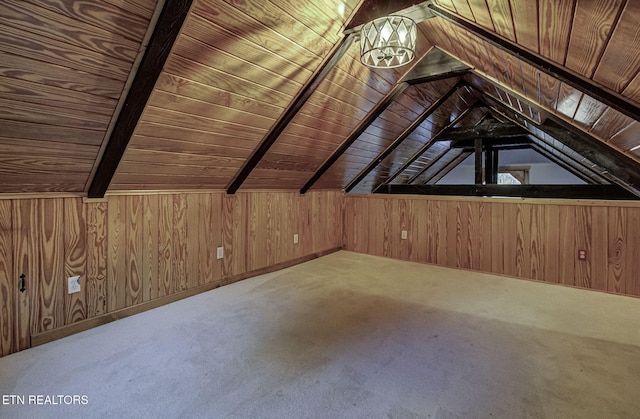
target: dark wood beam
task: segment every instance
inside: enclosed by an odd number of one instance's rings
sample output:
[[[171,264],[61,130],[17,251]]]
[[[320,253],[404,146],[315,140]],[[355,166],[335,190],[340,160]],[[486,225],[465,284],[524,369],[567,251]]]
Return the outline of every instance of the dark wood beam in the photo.
[[[477,185],[481,185],[483,182],[483,166],[482,162],[483,144],[483,138],[476,138],[474,142],[475,142],[474,152],[475,158],[475,170],[474,183]]]
[[[559,148],[554,143],[550,142],[545,138],[541,138],[534,133],[529,131],[529,135],[534,139],[533,144],[543,144],[551,148],[548,154],[552,154],[557,158],[563,161],[568,165],[572,166],[575,170],[580,172],[593,179],[594,183],[604,184],[615,183],[614,179],[611,175],[604,176],[592,167],[587,165],[582,161],[578,161],[569,153],[567,148]],[[507,107],[494,99],[493,102],[493,106],[487,104],[497,116],[502,118],[523,128],[523,130],[528,131],[527,127],[506,113]],[[481,101],[486,104],[488,98],[484,95]]]
[[[509,123],[496,123],[492,124],[476,125],[468,127],[452,127],[448,129],[443,133],[441,138],[454,140],[456,141],[469,140],[473,141],[477,138],[490,139],[494,139],[507,138],[520,136],[524,133],[523,129],[515,124]]]
[[[501,197],[542,198],[575,199],[620,200],[638,200],[639,198],[618,185],[405,185],[388,184],[375,191],[375,193],[424,195],[458,196]]]
[[[499,154],[498,150],[489,145],[486,149],[485,154],[485,183],[490,184],[497,184],[498,180],[498,164]]]
[[[451,147],[450,147],[445,150],[439,154],[430,161],[423,168],[410,178],[407,182],[407,184],[411,184],[412,183],[433,166],[439,161],[447,154],[451,151]]]
[[[192,0],[166,0],[158,19],[120,112],[116,120],[100,161],[88,190],[88,198],[102,198],[107,190],[122,158],[154,87],[168,57],[192,4]]]
[[[448,128],[454,126],[462,119],[466,116],[469,111],[474,108],[476,102],[474,102],[451,122],[437,133],[426,143],[417,150],[412,156],[408,158],[406,162],[398,169],[386,180],[382,183],[390,183],[401,173],[407,168],[416,160],[428,150],[434,143],[440,139],[440,134]],[[373,189],[374,191],[380,185],[376,185]]]
[[[285,111],[267,133],[259,145],[244,164],[226,190],[228,194],[234,194],[249,176],[253,170],[280,136],[290,122],[313,94],[317,88],[326,77],[330,73],[347,51],[353,43],[355,39],[355,34],[351,34],[344,37],[342,40],[325,59],[317,71],[305,84]]]
[[[431,105],[417,118],[388,146],[373,160],[346,186],[345,191],[349,192],[359,183],[372,171],[387,157],[407,138],[430,116],[455,93],[460,86],[457,83]]]
[[[475,24],[469,22],[433,4],[429,4],[428,8],[438,16],[452,23],[481,38],[504,51],[563,82],[581,91],[637,121],[640,120],[640,106],[630,99],[589,79],[538,54],[529,51],[512,42],[505,39]]]
[[[364,133],[371,123],[377,119],[396,98],[404,92],[409,85],[404,82],[400,82],[378,103],[356,127],[349,136],[332,154],[312,176],[301,189],[299,193],[303,194],[307,192],[320,178],[342,155],[359,137],[363,133]]]
[[[534,143],[531,148],[539,154],[546,158],[563,169],[580,179],[584,182],[588,184],[604,184],[600,182],[597,182],[593,179],[589,177],[585,174],[576,169],[561,159],[555,156],[538,145]]]
[[[455,77],[462,76],[468,73],[472,68],[439,49],[434,47],[422,58],[402,80],[412,85],[419,84]]]
[[[528,133],[521,129],[519,136],[514,136],[498,138],[491,138],[477,137],[482,138],[483,148],[504,146],[528,144],[531,143]],[[475,140],[468,140],[466,139],[461,141],[451,141],[451,148],[475,148]],[[444,140],[448,138],[444,136],[440,139]]]
[[[448,174],[470,156],[473,152],[466,152],[462,151],[447,164],[426,179],[422,184],[426,184],[431,182],[435,184],[436,183]]]

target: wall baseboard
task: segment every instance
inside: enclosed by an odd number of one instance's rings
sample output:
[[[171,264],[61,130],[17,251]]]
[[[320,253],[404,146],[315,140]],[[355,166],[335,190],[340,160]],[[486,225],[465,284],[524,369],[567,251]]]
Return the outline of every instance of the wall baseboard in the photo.
[[[295,259],[252,271],[222,278],[217,282],[203,285],[177,293],[159,298],[133,306],[122,309],[96,317],[61,327],[56,329],[31,336],[31,347],[37,346],[124,318],[149,310],[226,285],[256,276],[273,272],[302,263],[339,251],[342,247],[333,248],[314,253]]]

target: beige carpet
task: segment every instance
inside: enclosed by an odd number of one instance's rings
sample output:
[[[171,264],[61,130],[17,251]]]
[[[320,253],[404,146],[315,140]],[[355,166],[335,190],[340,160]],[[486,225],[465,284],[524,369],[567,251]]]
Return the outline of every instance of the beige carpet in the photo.
[[[0,359],[0,418],[438,418],[640,418],[640,300],[636,299],[368,256],[343,251],[285,270],[244,281],[64,339]]]

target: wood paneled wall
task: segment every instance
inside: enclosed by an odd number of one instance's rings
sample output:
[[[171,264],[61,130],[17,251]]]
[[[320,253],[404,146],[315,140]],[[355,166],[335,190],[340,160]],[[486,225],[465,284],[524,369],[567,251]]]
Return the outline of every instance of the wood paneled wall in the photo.
[[[65,198],[0,200],[0,354],[5,355],[30,346],[30,337],[157,299],[208,284],[223,285],[239,275],[342,246],[342,193],[338,191],[318,191],[302,195],[295,192],[246,192],[229,195],[222,193],[188,193],[109,196],[104,202],[84,203],[81,198]],[[71,295],[66,293],[67,277],[80,274],[82,291]],[[19,292],[19,275],[26,274],[26,293]],[[216,260],[217,246],[224,247],[224,259]],[[293,236],[299,233],[299,244],[293,244]]]
[[[352,251],[451,267],[469,269],[640,297],[640,259],[637,254],[640,247],[640,205],[634,204],[580,203],[526,200],[448,199],[420,197],[392,197],[357,195],[347,195],[344,214],[344,249]],[[587,260],[578,260],[578,249],[587,250]],[[401,240],[402,229],[407,231],[407,240]]]

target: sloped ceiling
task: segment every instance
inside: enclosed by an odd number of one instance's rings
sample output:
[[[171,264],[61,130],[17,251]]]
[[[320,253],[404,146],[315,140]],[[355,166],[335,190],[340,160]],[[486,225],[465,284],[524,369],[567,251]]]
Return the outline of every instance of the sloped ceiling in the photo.
[[[545,131],[548,123],[606,147],[623,167],[621,184],[633,189],[640,186],[628,172],[640,163],[640,125],[635,111],[640,105],[640,5],[635,1],[613,0],[441,0],[423,3],[420,8],[437,15],[418,23],[418,58],[408,66],[390,70],[372,70],[359,63],[357,41],[320,79],[316,78],[350,35],[344,31],[367,11],[376,11],[376,1],[292,1],[194,0],[140,116],[114,174],[104,173],[99,167],[128,94],[149,38],[164,4],[151,0],[110,0],[99,2],[60,0],[4,0],[0,8],[0,193],[87,192],[98,178],[109,186],[107,191],[136,190],[228,189],[235,182],[242,189],[346,189],[367,194],[383,183],[419,182],[429,164],[434,167],[462,157],[447,155],[447,143],[433,141],[444,128],[476,125],[490,114],[522,125],[549,154],[573,161],[582,157]],[[442,76],[413,84],[402,81],[421,60],[439,49],[470,68],[468,75],[442,70]],[[613,181],[606,160],[589,162],[600,178]],[[537,66],[508,47],[520,48],[550,66]],[[404,138],[405,131],[428,110],[428,117]],[[584,81],[579,86],[566,80],[556,68]],[[381,3],[399,10],[418,2]],[[506,42],[502,47],[481,35],[483,31]],[[265,137],[274,141],[264,148]]]

